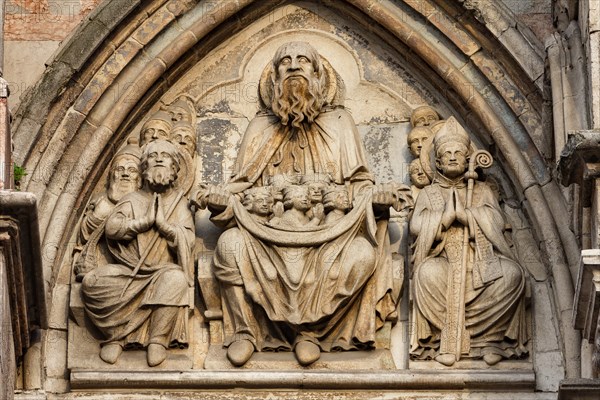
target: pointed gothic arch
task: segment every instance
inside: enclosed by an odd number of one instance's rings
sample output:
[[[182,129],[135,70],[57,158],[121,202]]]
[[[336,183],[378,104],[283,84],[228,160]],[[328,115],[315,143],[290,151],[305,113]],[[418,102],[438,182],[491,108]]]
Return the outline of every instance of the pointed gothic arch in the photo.
[[[561,328],[567,376],[577,376],[579,369],[579,335],[569,327],[573,293],[573,272],[579,256],[572,234],[568,229],[566,206],[555,199],[561,193],[546,164],[553,155],[548,145],[550,132],[544,129],[543,50],[532,34],[518,25],[511,13],[496,1],[466,1],[461,4],[445,0],[381,2],[366,0],[350,0],[337,2],[287,1],[265,2],[249,0],[226,2],[167,1],[131,2],[127,8],[106,0],[62,46],[38,83],[25,99],[16,114],[14,130],[16,160],[30,172],[22,187],[38,196],[45,277],[49,296],[61,296],[54,288],[69,284],[69,273],[61,269],[75,225],[115,151],[125,142],[127,135],[178,80],[220,46],[267,14],[277,18],[277,11],[288,5],[337,13],[404,57],[393,60],[412,72],[446,109],[465,123],[467,127],[497,158],[506,177],[508,190],[526,211],[540,246],[548,255]],[[56,321],[67,321],[66,309],[51,311]]]

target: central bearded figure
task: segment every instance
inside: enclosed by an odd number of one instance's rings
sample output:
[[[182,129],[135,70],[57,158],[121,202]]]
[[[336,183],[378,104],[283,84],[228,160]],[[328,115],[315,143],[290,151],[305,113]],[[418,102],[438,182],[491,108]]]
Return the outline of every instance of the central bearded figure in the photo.
[[[374,348],[376,331],[394,315],[400,290],[393,277],[386,218],[400,191],[374,185],[359,135],[352,117],[342,106],[343,82],[327,61],[307,42],[291,42],[280,47],[262,75],[260,89],[263,109],[251,122],[243,138],[232,176],[226,185],[200,189],[195,200],[198,205],[207,205],[216,224],[229,227],[219,238],[214,259],[214,273],[221,285],[226,310],[234,328],[233,335],[226,338],[227,355],[232,364],[240,366],[246,363],[255,351],[272,350],[293,350],[300,364],[308,365],[319,359],[321,351]],[[257,224],[235,195],[251,187],[264,186],[285,175],[290,185],[312,176],[327,176],[331,184],[346,187],[353,201],[352,211],[338,220],[334,226],[308,224],[302,227]]]

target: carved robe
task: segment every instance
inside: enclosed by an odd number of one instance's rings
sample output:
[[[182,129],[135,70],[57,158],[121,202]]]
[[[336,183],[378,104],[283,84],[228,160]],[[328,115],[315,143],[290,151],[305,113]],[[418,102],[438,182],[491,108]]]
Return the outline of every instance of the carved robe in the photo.
[[[153,199],[152,193],[137,191],[124,197],[107,219],[105,229],[108,247],[113,258],[119,263],[100,266],[86,275],[81,286],[86,312],[94,324],[105,336],[107,342],[119,342],[126,347],[144,347],[151,343],[158,343],[167,347],[186,346],[188,342],[187,333],[187,311],[190,304],[190,290],[193,286],[193,246],[195,238],[193,220],[185,198],[176,192],[163,197],[165,217],[175,230],[175,240],[171,242],[159,234],[155,226],[144,232],[137,232],[131,228],[131,221],[142,217],[146,214]],[[123,294],[123,289],[129,282],[131,274],[145,254],[144,259],[139,270]],[[172,207],[172,213],[167,214]]]
[[[368,169],[364,150],[353,120],[343,108],[337,108],[320,114],[310,128],[293,133],[273,116],[259,116],[252,121],[245,134],[229,186],[232,193],[253,186],[263,186],[272,175],[295,174],[329,173],[336,184],[349,184],[355,199],[354,210],[333,226],[287,230],[255,224],[235,198],[225,212],[213,216],[212,221],[224,223],[234,218],[238,225],[226,231],[220,238],[214,260],[215,276],[226,286],[243,286],[246,296],[242,298],[225,297],[235,325],[234,336],[227,338],[227,343],[244,338],[252,341],[257,349],[292,349],[296,340],[313,340],[324,351],[373,347],[376,332],[395,310],[400,288],[394,283],[386,220],[374,221],[370,193],[372,177]],[[369,261],[354,270],[350,270],[348,257],[352,249],[364,248],[363,256]]]
[[[474,188],[472,206],[466,210],[469,223],[468,227],[470,240],[467,265],[465,305],[465,332],[468,344],[466,357],[479,358],[487,352],[501,355],[506,358],[515,358],[525,354],[528,337],[525,308],[525,271],[516,261],[503,235],[504,227],[503,214],[493,193],[486,183],[476,182]],[[419,359],[433,358],[438,354],[455,352],[443,342],[458,339],[453,337],[454,327],[449,326],[452,320],[447,313],[456,313],[453,300],[458,286],[456,267],[460,268],[463,252],[463,226],[456,221],[446,231],[441,223],[442,216],[453,187],[464,206],[467,189],[462,177],[453,182],[439,174],[433,184],[422,189],[417,200],[410,224],[411,233],[416,237],[413,254],[414,320],[416,330],[411,342],[411,357]]]

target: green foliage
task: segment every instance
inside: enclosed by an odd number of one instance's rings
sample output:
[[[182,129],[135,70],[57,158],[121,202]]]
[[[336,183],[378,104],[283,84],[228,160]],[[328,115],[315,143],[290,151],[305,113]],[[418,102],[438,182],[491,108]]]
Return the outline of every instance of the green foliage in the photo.
[[[19,189],[20,187],[20,183],[23,177],[27,175],[29,175],[28,174],[24,168],[16,164],[14,164],[13,173],[14,178],[15,188]]]

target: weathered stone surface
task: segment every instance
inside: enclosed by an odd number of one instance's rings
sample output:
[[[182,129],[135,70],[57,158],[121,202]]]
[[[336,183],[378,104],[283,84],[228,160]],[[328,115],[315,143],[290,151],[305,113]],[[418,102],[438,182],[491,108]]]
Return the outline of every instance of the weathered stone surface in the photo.
[[[75,70],[80,70],[89,55],[95,51],[109,33],[108,27],[98,21],[91,21],[88,23],[80,26],[71,34],[78,38],[71,46],[61,48],[55,58],[68,65]]]
[[[400,32],[412,44],[411,51],[395,37],[394,23],[404,23],[396,12],[396,6],[405,7],[396,2],[380,3],[355,0],[349,8],[345,2],[336,3],[333,13],[326,3],[307,2],[287,5],[285,12],[259,13],[268,7],[249,2],[223,3],[221,8],[208,4],[172,1],[167,8],[173,14],[183,13],[184,24],[172,23],[143,38],[148,46],[143,56],[126,60],[113,69],[111,64],[99,75],[101,88],[112,83],[134,82],[139,76],[141,85],[118,98],[112,97],[113,92],[98,104],[93,93],[86,92],[81,109],[87,112],[96,104],[98,108],[91,118],[93,124],[106,126],[94,136],[88,129],[77,132],[76,124],[65,125],[66,134],[53,140],[65,143],[50,147],[62,160],[56,163],[45,156],[36,174],[45,187],[33,187],[45,197],[40,207],[47,224],[48,245],[47,280],[53,282],[58,273],[55,296],[63,296],[65,289],[65,268],[55,271],[60,265],[69,265],[70,247],[56,249],[57,243],[65,243],[85,204],[91,196],[104,190],[111,156],[126,136],[137,136],[146,119],[161,105],[167,105],[182,92],[190,93],[203,114],[197,127],[199,162],[196,176],[217,183],[229,176],[236,157],[238,143],[257,109],[256,89],[259,76],[269,52],[285,41],[292,39],[308,40],[324,52],[347,83],[348,100],[346,106],[352,111],[367,149],[367,156],[378,180],[395,179],[408,182],[406,161],[409,157],[405,146],[410,111],[420,104],[433,104],[446,118],[452,115],[474,122],[470,134],[479,138],[478,146],[491,147],[493,153],[501,155],[499,173],[520,196],[521,184],[530,189],[537,182],[545,185],[551,178],[539,164],[540,159],[527,137],[533,135],[536,146],[543,135],[549,136],[550,128],[540,132],[537,116],[541,95],[524,83],[530,79],[510,57],[510,52],[519,47],[509,42],[505,50],[486,33],[489,43],[484,43],[474,30],[488,31],[483,25],[473,24],[472,14],[487,3],[489,14],[484,18],[493,29],[505,30],[495,18],[493,2],[469,1],[478,4],[473,11],[465,11],[461,4],[442,4],[439,15],[425,8],[423,12],[429,21],[417,15],[411,29]],[[553,296],[557,286],[558,298],[569,297],[560,254],[563,249],[548,230],[552,231],[551,214],[567,216],[560,201],[551,205],[552,214],[535,211],[547,206],[536,197],[527,214],[535,221],[533,231],[541,239],[545,249],[552,250],[546,264],[551,267],[557,283],[547,297]],[[104,62],[100,60],[119,46],[137,25],[165,5],[163,1],[146,2],[128,21],[106,20],[102,24],[119,26],[111,37],[114,43],[100,46],[97,59],[86,61],[79,78],[84,86]],[[197,316],[192,323],[203,328],[194,331],[196,343],[206,340],[178,358],[179,350],[172,352],[178,356],[164,362],[173,364],[172,371],[202,368],[209,341],[213,345],[221,345],[218,338],[199,333],[209,331],[207,323]],[[478,398],[506,397],[506,393],[498,393],[500,386],[511,390],[504,377],[480,387],[486,392],[447,392],[443,394],[426,386],[427,376],[417,394],[404,391],[384,393],[399,398],[429,397]],[[56,313],[51,325],[77,333],[70,341],[89,347],[94,354],[68,349],[69,356],[79,356],[83,368],[94,369],[102,362],[98,357],[100,336],[83,340],[81,334],[87,327],[66,325]],[[497,50],[491,58],[507,68],[498,70],[503,74],[480,75],[455,55],[465,52],[469,54],[479,48]],[[541,388],[552,392],[527,393],[512,391],[516,399],[551,398],[557,392],[550,382],[561,377],[556,370],[544,370],[540,363],[539,376],[545,379]],[[430,67],[441,60],[434,57],[436,46],[442,47],[439,53],[450,57],[461,69],[440,80]],[[132,352],[117,363],[124,369],[142,371],[149,370],[143,352]],[[179,32],[189,27],[201,35],[212,33],[198,43],[193,55],[186,54],[186,60],[178,60],[180,53],[194,43],[192,34],[186,34],[185,41],[172,43]],[[520,226],[512,237],[523,247],[534,245],[529,227]],[[546,267],[536,257],[529,269],[535,280],[543,281],[547,278]],[[51,378],[46,383],[46,390],[59,392],[70,390],[66,378]],[[37,150],[26,156],[36,135],[29,137],[21,134],[18,143],[31,142],[20,158],[29,160],[34,167],[38,162]],[[557,319],[569,340],[569,335],[562,321],[569,319],[568,300],[559,300]],[[232,393],[170,393],[163,391],[164,398],[216,396],[227,397]],[[326,392],[293,391],[271,394],[274,398],[292,394],[301,398],[317,398]],[[399,351],[395,347],[393,354],[402,361],[396,363],[395,367],[420,368],[407,365],[408,350]],[[213,238],[201,238],[207,252],[215,249],[217,229],[207,234]],[[218,12],[203,16],[202,22],[186,10],[195,5],[194,14],[215,7]],[[523,12],[539,9],[528,3],[540,3],[526,1],[514,6]],[[380,393],[346,392],[348,398],[380,396]],[[551,339],[539,342],[542,350],[534,348],[535,352],[553,348],[555,343]],[[70,397],[107,397],[99,391],[95,393],[81,392]],[[220,24],[227,15],[242,7],[247,7],[224,25]],[[480,363],[459,365],[477,369],[487,369],[486,364]],[[419,48],[432,43],[432,54],[419,53]],[[50,140],[55,129],[47,127],[42,140]],[[57,120],[65,109],[61,105],[51,117]],[[531,364],[524,363],[511,367],[531,370]],[[387,8],[387,21],[375,20]],[[457,383],[439,383],[440,391]],[[163,73],[172,63],[173,67],[167,80]],[[454,89],[471,81],[470,88],[459,87],[460,97]],[[403,324],[409,325],[406,308],[402,317]],[[528,168],[532,168],[536,175],[527,180]],[[404,253],[406,244],[392,242]],[[121,398],[127,390],[107,395]],[[235,392],[239,396],[251,397],[258,394]],[[49,126],[43,114],[35,119]],[[531,392],[534,386],[531,375],[530,384],[524,390]],[[554,192],[545,190],[542,196],[548,199]],[[75,318],[81,322],[83,309],[79,303],[79,316]],[[506,145],[512,140],[511,135],[516,138],[517,146]],[[408,346],[399,339],[392,346]],[[105,16],[120,15],[115,8]],[[486,91],[482,99],[475,99],[480,91]],[[81,8],[89,8],[92,2],[83,2]],[[198,65],[194,71],[186,71],[193,63]],[[514,28],[515,19],[508,19],[508,24]],[[517,22],[515,35],[522,35]],[[444,18],[451,8],[453,18]],[[196,225],[210,224],[206,218]],[[486,114],[481,118],[470,118],[476,114]],[[57,310],[63,307],[63,302],[57,301]],[[135,393],[136,398],[143,398],[145,394]],[[151,60],[162,51],[159,60]],[[522,79],[514,80],[515,74],[520,74]],[[218,326],[215,320],[211,320],[210,326]],[[40,142],[39,149],[45,147],[45,142]],[[530,101],[534,111],[526,107]],[[557,225],[565,221],[557,217]],[[494,92],[501,87],[501,96]],[[210,273],[210,264],[203,271]],[[518,150],[526,152],[525,159]],[[220,296],[215,294],[214,299],[220,301]],[[544,307],[541,314],[550,312]],[[115,78],[123,70],[123,77]],[[147,70],[152,74],[145,79]],[[228,330],[221,326],[215,330]],[[540,74],[537,83],[544,79]],[[527,53],[518,51],[520,57]],[[53,366],[57,373],[60,366]],[[534,49],[532,55],[539,57]],[[494,120],[493,113],[500,117]],[[57,399],[62,396],[49,395]],[[532,39],[524,34],[525,40]],[[537,219],[544,219],[539,225]],[[498,135],[505,128],[506,132]]]
[[[100,22],[109,29],[111,29],[118,25],[133,9],[137,7],[141,0],[114,0],[112,1],[103,3],[102,6],[97,7],[92,11],[88,17],[90,20],[94,20]]]

